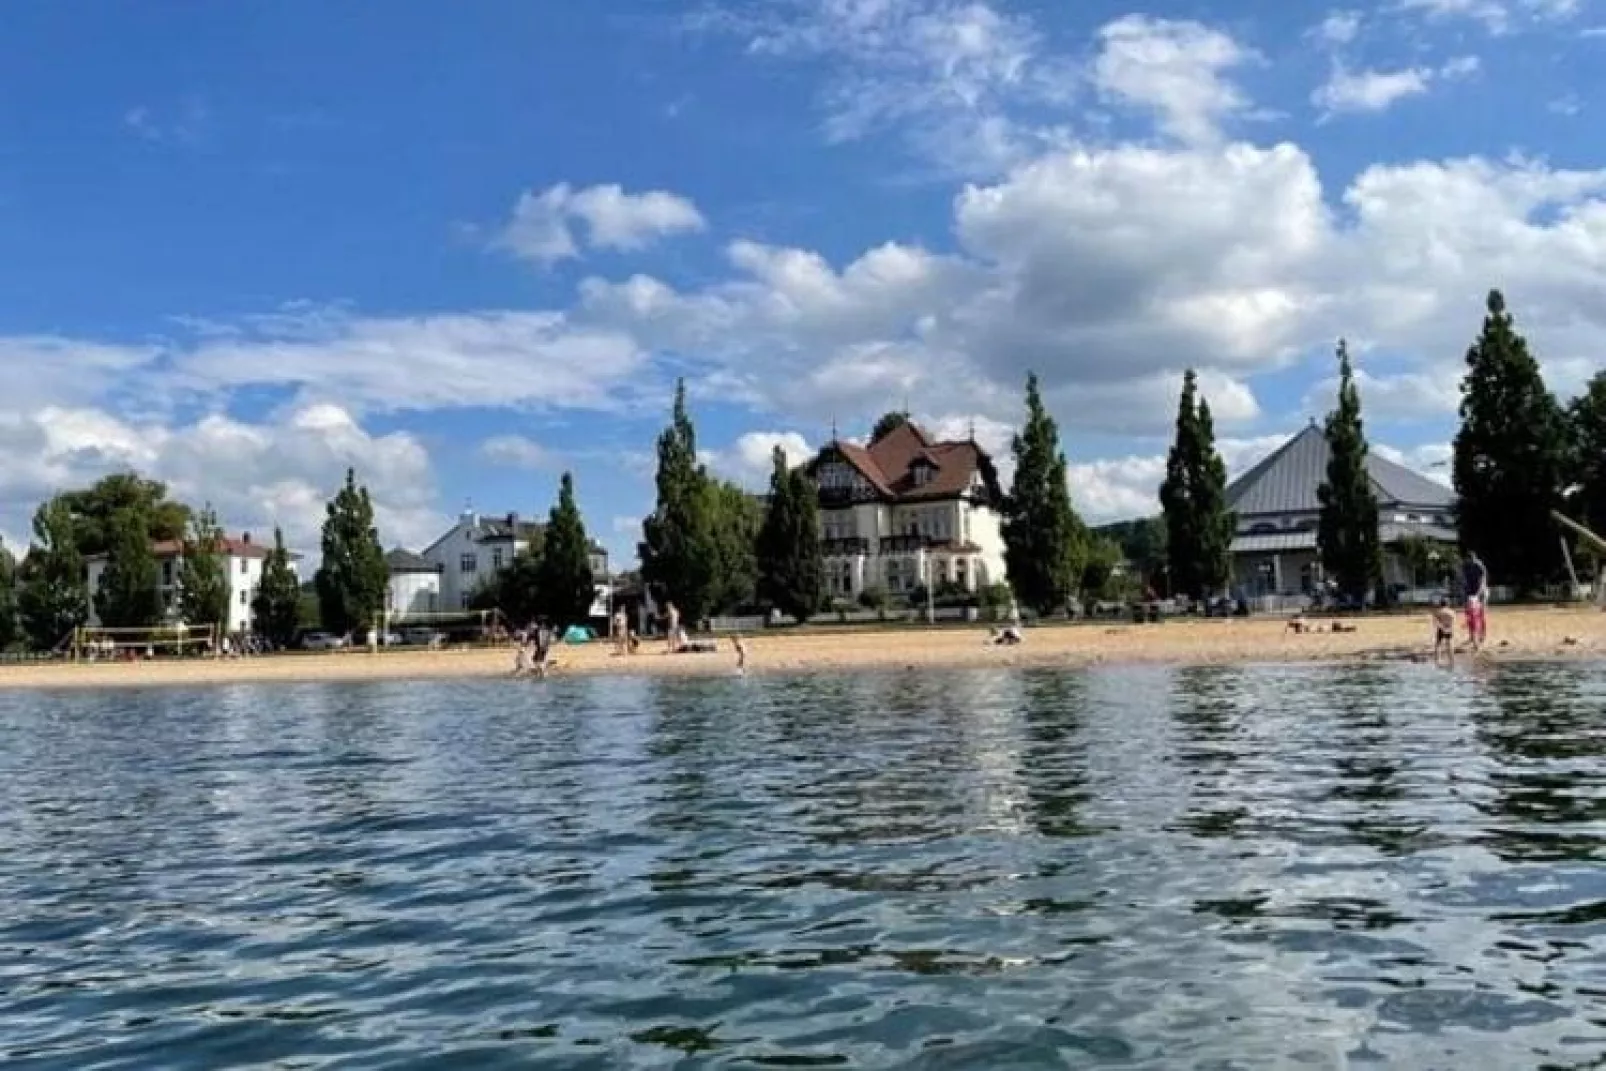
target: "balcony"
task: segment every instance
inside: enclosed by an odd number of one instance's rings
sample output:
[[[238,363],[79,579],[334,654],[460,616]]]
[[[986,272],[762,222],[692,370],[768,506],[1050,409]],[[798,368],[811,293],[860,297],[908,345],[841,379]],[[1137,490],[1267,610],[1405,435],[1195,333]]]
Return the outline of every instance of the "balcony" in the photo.
[[[878,496],[874,489],[866,485],[845,487],[821,487],[818,491],[820,508],[843,508],[857,503],[877,501]]]
[[[850,556],[867,555],[870,549],[869,540],[863,537],[841,537],[843,538],[825,539],[821,540],[821,551],[823,556]]]
[[[884,555],[916,553],[935,544],[937,540],[929,536],[916,534],[905,534],[880,538],[879,544],[880,554]]]

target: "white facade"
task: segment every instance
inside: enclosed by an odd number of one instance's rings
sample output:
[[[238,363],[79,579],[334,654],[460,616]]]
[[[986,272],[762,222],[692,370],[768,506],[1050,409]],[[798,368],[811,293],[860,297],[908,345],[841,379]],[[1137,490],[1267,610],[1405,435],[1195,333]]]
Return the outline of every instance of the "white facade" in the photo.
[[[835,597],[855,598],[867,588],[878,588],[894,595],[906,594],[918,587],[934,588],[951,583],[972,592],[1006,580],[1001,516],[992,508],[961,498],[913,504],[860,503],[844,508],[822,509],[820,514],[828,593]]]
[[[442,609],[441,596],[441,572],[431,571],[406,571],[392,572],[387,582],[387,609],[393,618],[404,618],[411,615],[436,613]]]
[[[252,603],[261,581],[264,564],[270,549],[252,542],[247,532],[240,539],[226,538],[221,559],[225,578],[229,588],[228,611],[225,632],[231,634],[250,632],[253,622]],[[183,560],[181,545],[171,542],[161,542],[153,545],[158,567],[157,585],[170,616],[176,620],[178,592]],[[87,589],[89,593],[88,625],[98,627],[100,623],[94,604],[94,596],[107,563],[103,555],[87,561]],[[292,554],[291,569],[296,570],[296,556]]]
[[[531,538],[541,530],[541,525],[520,520],[516,513],[489,518],[469,510],[461,514],[456,524],[421,553],[420,558],[439,569],[437,599],[440,611],[454,611],[467,608],[474,593],[482,584],[488,583],[498,570],[512,562],[516,555],[528,549]],[[608,576],[607,552],[594,545],[591,557],[592,572],[600,579]]]

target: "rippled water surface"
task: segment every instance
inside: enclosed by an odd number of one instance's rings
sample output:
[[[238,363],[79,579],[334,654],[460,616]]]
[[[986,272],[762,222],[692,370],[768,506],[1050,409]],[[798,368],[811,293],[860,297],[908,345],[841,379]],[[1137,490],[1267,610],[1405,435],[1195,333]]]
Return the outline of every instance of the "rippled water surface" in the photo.
[[[1606,1059],[1606,669],[1577,664],[1444,672],[1421,666],[891,674],[812,678],[362,684],[0,696],[0,1062],[9,1068],[850,1066],[855,1067],[1577,1067]]]

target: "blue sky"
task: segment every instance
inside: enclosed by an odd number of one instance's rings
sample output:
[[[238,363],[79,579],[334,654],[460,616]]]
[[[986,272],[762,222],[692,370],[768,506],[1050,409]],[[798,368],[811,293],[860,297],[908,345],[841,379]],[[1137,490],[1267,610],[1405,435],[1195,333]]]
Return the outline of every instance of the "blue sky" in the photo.
[[[623,558],[651,501],[651,451],[675,376],[685,375],[711,465],[756,487],[773,444],[798,453],[904,404],[937,430],[1005,444],[1027,368],[1041,373],[1072,459],[1072,496],[1094,521],[1152,509],[1180,369],[1200,367],[1230,465],[1239,469],[1327,405],[1333,341],[1351,338],[1378,447],[1437,473],[1453,428],[1459,362],[1490,286],[1502,286],[1560,393],[1602,365],[1594,339],[1606,316],[1606,172],[1586,131],[1600,108],[1606,17],[1599,0],[1398,0],[1339,9],[1246,3],[1056,4],[1006,0],[756,0],[730,5],[675,3],[150,3],[116,7],[74,2],[11,5],[0,56],[0,347],[11,388],[0,400],[0,534],[19,547],[35,504],[56,489],[131,464],[217,506],[232,529],[281,525],[301,545],[314,541],[322,502],[349,463],[374,490],[386,544],[423,545],[461,508],[544,513],[562,469],[573,469],[590,527]]]

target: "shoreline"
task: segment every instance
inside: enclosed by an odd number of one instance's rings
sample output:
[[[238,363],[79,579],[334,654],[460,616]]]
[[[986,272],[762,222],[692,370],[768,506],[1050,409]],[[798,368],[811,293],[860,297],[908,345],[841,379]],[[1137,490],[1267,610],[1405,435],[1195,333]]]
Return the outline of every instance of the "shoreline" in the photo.
[[[947,668],[1077,668],[1130,665],[1372,664],[1396,661],[1431,662],[1431,634],[1427,616],[1381,616],[1340,619],[1354,631],[1292,633],[1285,618],[1178,619],[1158,624],[1084,622],[1030,627],[1021,646],[988,646],[987,627],[880,630],[835,634],[827,631],[746,633],[749,675]],[[511,678],[513,650],[505,647],[443,650],[357,651],[123,663],[26,662],[0,665],[0,692],[251,684]],[[1593,607],[1548,608],[1519,607],[1490,615],[1490,647],[1480,655],[1458,654],[1456,664],[1549,661],[1606,660],[1606,614]],[[737,671],[729,637],[719,636],[717,653],[669,655],[662,641],[645,641],[636,655],[615,655],[608,642],[556,647],[553,676],[732,676]]]

